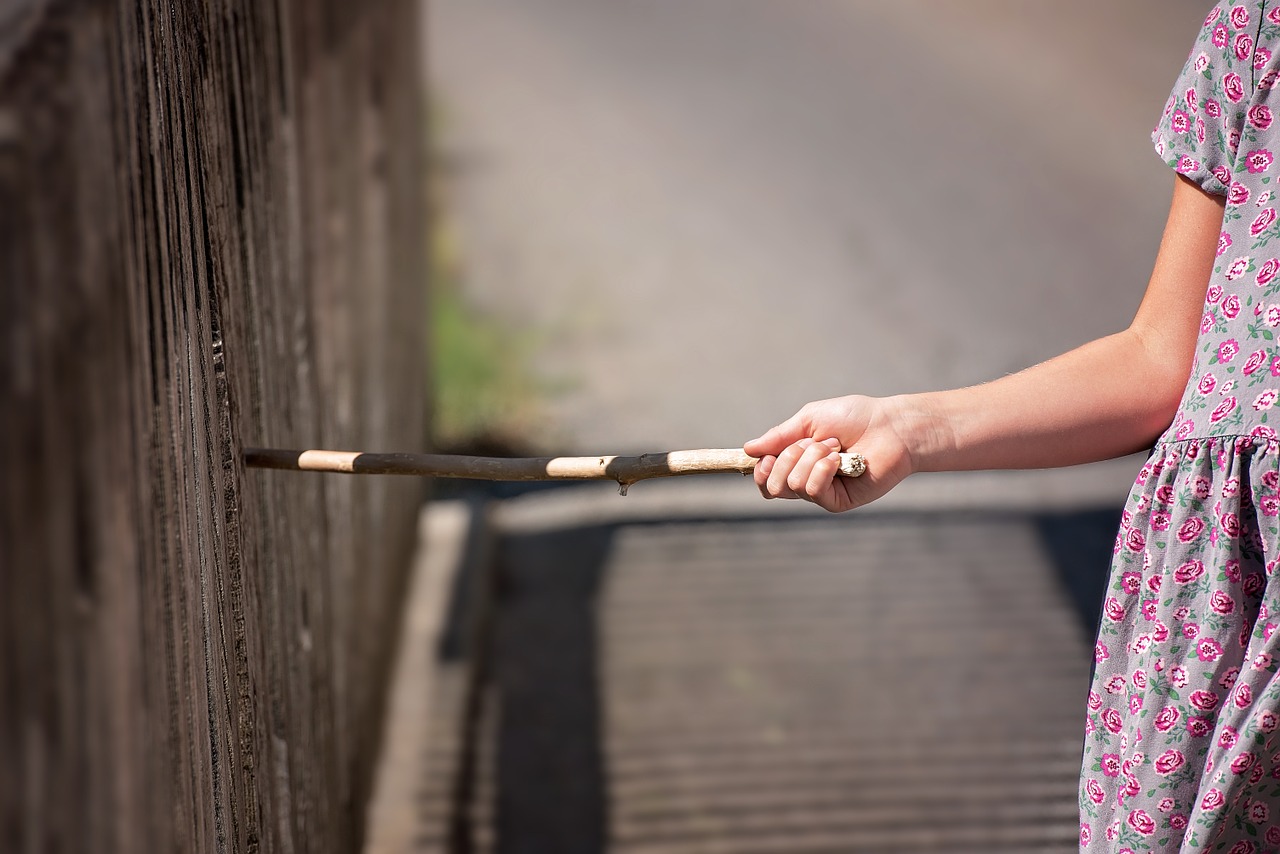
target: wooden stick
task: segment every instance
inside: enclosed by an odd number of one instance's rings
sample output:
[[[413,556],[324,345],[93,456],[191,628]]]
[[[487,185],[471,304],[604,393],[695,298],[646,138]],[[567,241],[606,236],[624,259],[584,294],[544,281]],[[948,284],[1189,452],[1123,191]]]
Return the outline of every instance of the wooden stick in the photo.
[[[396,453],[371,453],[323,450],[291,450],[251,448],[244,452],[247,467],[283,470],[328,472],[352,474],[389,474],[503,481],[590,480],[615,480],[622,488],[641,480],[682,475],[728,472],[750,473],[758,460],[737,449],[713,449],[678,451],[627,456],[508,458]],[[860,476],[866,469],[865,459],[859,454],[842,452],[840,474],[851,477]]]

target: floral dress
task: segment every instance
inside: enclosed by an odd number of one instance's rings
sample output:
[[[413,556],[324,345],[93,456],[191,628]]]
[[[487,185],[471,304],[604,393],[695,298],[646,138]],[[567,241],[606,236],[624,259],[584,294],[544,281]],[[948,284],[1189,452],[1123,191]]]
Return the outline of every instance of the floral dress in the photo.
[[[1227,200],[1216,263],[1209,281],[1194,365],[1176,417],[1143,466],[1123,515],[1095,651],[1096,669],[1089,695],[1080,796],[1080,847],[1083,852],[1280,852],[1280,485],[1280,229],[1279,98],[1280,1],[1220,5],[1209,14],[1153,136],[1157,151],[1173,169]]]

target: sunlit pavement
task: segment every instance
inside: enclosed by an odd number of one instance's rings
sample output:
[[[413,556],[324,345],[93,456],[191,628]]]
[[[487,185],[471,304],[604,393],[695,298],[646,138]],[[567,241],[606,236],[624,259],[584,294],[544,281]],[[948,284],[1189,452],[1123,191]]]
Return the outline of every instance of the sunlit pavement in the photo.
[[[603,453],[736,445],[783,418],[805,401],[849,392],[892,393],[987,381],[1126,325],[1146,285],[1174,179],[1151,151],[1149,135],[1209,5],[1203,0],[1049,3],[1002,0],[859,2],[851,0],[705,0],[671,3],[576,0],[432,0],[427,42],[448,218],[458,244],[468,299],[535,336],[537,368],[548,384],[546,426],[528,439],[558,450]]]

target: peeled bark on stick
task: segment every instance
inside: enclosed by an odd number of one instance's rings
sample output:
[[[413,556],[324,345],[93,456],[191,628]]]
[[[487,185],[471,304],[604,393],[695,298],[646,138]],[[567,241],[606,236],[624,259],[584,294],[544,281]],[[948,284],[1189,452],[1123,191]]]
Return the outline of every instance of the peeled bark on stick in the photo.
[[[737,449],[710,449],[675,451],[626,456],[509,458],[397,453],[373,453],[322,450],[246,449],[245,460],[248,467],[283,470],[328,472],[352,474],[391,474],[501,481],[614,480],[623,488],[641,480],[682,475],[733,472],[749,474],[758,460]],[[866,469],[865,459],[857,453],[841,453],[840,475],[859,477]]]

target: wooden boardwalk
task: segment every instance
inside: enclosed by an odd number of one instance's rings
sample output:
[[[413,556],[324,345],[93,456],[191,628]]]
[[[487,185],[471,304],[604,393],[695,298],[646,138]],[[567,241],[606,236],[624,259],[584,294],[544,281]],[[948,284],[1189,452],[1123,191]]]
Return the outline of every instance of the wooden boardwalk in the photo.
[[[444,665],[428,751],[416,851],[581,852],[668,854],[843,852],[1071,852],[1077,849],[1076,788],[1089,660],[1085,630],[1068,603],[1033,521],[1022,515],[912,513],[838,519],[628,524],[501,538],[493,562],[497,592],[482,713],[468,748],[458,742],[466,689],[459,665]],[[460,757],[470,755],[474,778],[468,798],[457,798]]]

